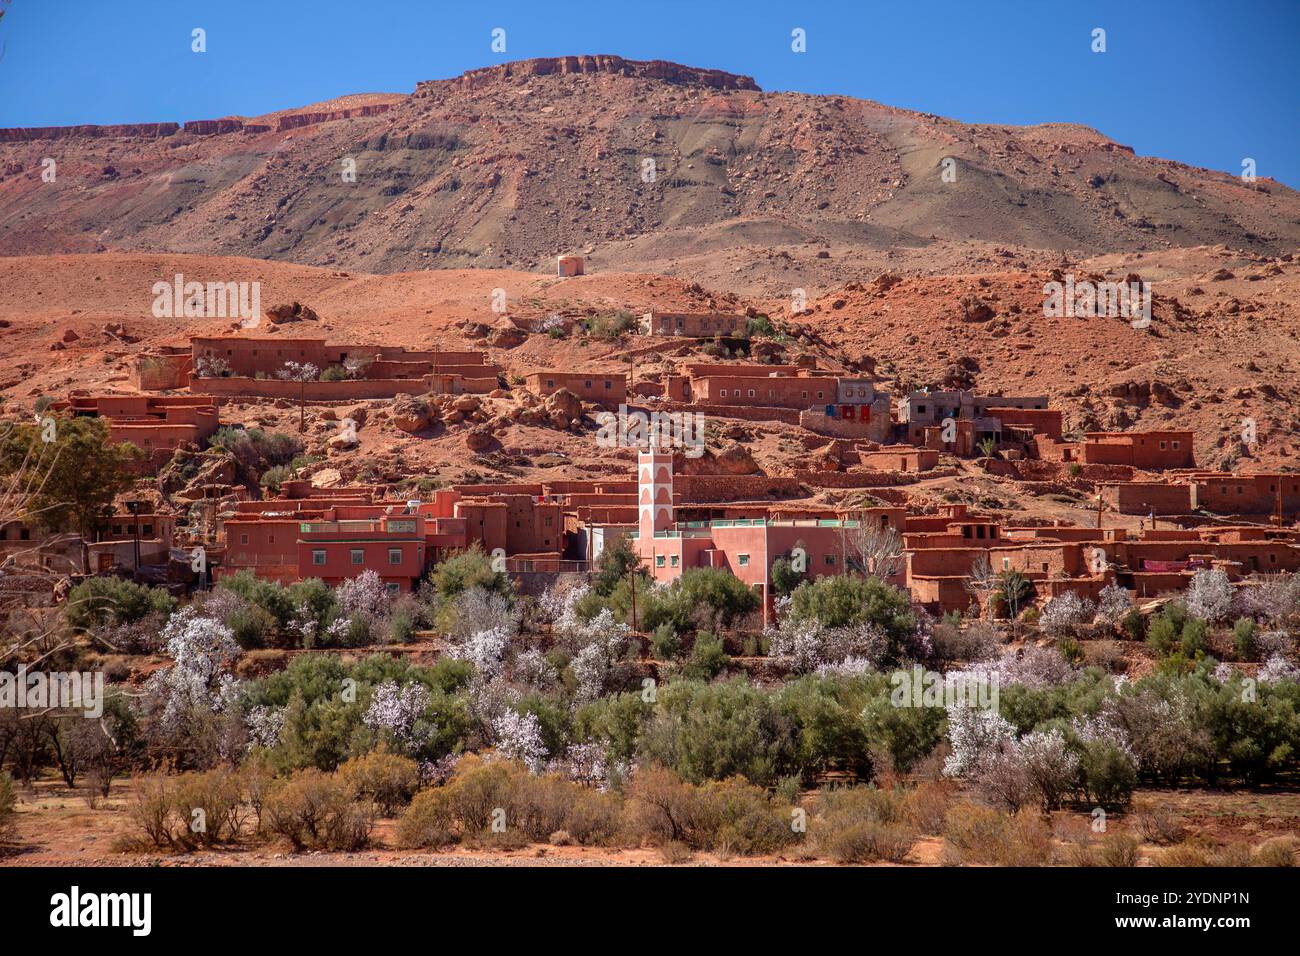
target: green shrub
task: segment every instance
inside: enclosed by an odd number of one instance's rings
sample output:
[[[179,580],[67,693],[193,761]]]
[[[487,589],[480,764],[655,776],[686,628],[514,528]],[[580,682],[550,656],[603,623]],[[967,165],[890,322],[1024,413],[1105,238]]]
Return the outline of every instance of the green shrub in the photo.
[[[294,471],[287,465],[276,465],[263,472],[259,484],[273,494],[279,494],[282,484],[287,481],[291,481],[294,477]]]
[[[696,680],[711,680],[726,669],[731,658],[725,653],[722,637],[703,631],[698,633],[695,639],[690,660],[683,670],[684,676]]]
[[[1238,661],[1251,661],[1256,659],[1258,653],[1257,642],[1257,625],[1252,619],[1243,617],[1237,620],[1234,627],[1234,653]]]
[[[916,619],[905,593],[876,578],[865,578],[852,575],[829,575],[802,584],[793,592],[790,613],[793,621],[813,620],[828,628],[844,627],[859,624],[875,624],[889,637],[891,653],[896,655],[916,631]]]
[[[681,653],[682,644],[676,630],[671,623],[665,622],[654,629],[651,638],[651,648],[655,658],[662,661],[674,659]]]
[[[731,627],[738,619],[756,610],[760,602],[756,593],[729,571],[713,568],[692,568],[685,571],[665,589],[645,594],[640,624],[644,629],[653,630],[666,623],[672,625],[680,632],[700,628]]]
[[[167,618],[176,606],[176,600],[163,588],[151,587],[120,578],[95,576],[86,579],[70,589],[65,607],[65,616],[68,623],[74,630],[85,631],[111,624],[128,624],[137,622],[153,612]]]

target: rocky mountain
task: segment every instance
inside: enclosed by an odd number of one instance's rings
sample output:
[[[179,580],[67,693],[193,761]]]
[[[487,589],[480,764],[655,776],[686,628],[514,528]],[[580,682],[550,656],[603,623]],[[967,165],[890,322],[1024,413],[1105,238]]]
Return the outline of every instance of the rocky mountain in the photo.
[[[967,124],[848,97],[762,92],[750,78],[663,62],[630,61],[614,56],[575,56],[508,63],[418,85],[410,95],[366,94],[264,116],[118,126],[0,130],[0,255],[143,250],[248,257],[382,273],[438,268],[542,268],[559,251],[586,252],[595,268],[679,274],[758,294],[778,294],[786,279],[832,289],[878,267],[933,274],[1011,263],[1036,268],[1061,258],[1199,246],[1223,246],[1265,256],[1300,247],[1300,194],[1271,180],[1244,183],[1241,178],[1141,155],[1091,129],[1061,123],[1027,127]]]

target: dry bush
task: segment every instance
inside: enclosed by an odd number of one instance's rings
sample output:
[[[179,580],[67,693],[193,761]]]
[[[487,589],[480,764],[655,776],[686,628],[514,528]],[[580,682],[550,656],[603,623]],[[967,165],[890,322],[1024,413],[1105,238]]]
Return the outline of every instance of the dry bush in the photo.
[[[404,848],[438,848],[456,842],[457,836],[449,793],[446,788],[440,787],[419,792],[399,819],[396,830],[397,843]]]
[[[1255,866],[1276,867],[1295,867],[1297,860],[1297,850],[1300,846],[1300,842],[1294,837],[1287,836],[1271,839],[1260,845],[1255,851],[1252,862]]]
[[[385,752],[376,751],[347,761],[339,767],[339,773],[343,780],[357,796],[368,798],[375,802],[383,816],[391,816],[397,808],[408,805],[419,786],[419,770],[415,760]]]
[[[792,817],[788,811],[783,813],[773,802],[766,791],[749,783],[740,776],[721,781],[712,781],[694,790],[691,817],[691,845],[727,853],[751,855],[773,852],[799,839],[792,825]]]
[[[369,800],[357,801],[350,787],[339,777],[310,768],[301,771],[275,788],[269,796],[263,808],[267,829],[290,840],[295,850],[316,849],[351,851],[362,849],[369,844],[374,822],[374,807]]]
[[[578,788],[568,809],[564,831],[568,833],[574,842],[586,846],[613,846],[619,839],[623,829],[623,801],[617,795],[585,788]]]
[[[693,799],[691,787],[669,770],[652,766],[640,769],[630,780],[626,788],[625,818],[631,835],[658,845],[685,841],[690,832]]]
[[[11,776],[6,772],[0,770],[0,839],[6,838],[12,825],[17,800],[16,789]]]
[[[1198,842],[1187,842],[1168,847],[1156,858],[1155,865],[1163,867],[1205,867],[1213,865],[1214,855],[1212,849]]]
[[[1111,674],[1123,674],[1127,668],[1127,663],[1124,656],[1124,649],[1121,642],[1112,640],[1099,640],[1089,642],[1084,645],[1085,665],[1098,667]]]
[[[1252,861],[1251,846],[1246,842],[1232,842],[1221,847],[1213,856],[1212,865],[1219,867],[1246,867],[1251,865]]]
[[[523,765],[508,761],[485,761],[471,755],[461,759],[445,785],[418,793],[398,822],[398,841],[406,847],[439,847],[463,839],[500,848],[520,847],[531,842],[547,842],[553,834],[564,831],[572,841],[582,845],[610,845],[618,839],[622,828],[622,801],[615,795],[592,790],[554,774],[531,775]]]
[[[1141,810],[1136,815],[1136,824],[1141,837],[1147,842],[1162,846],[1166,846],[1178,843],[1184,838],[1185,828],[1178,816],[1167,808],[1162,806],[1152,806]]]
[[[127,812],[130,821],[148,843],[158,848],[185,851],[235,842],[243,833],[246,808],[239,777],[220,771],[209,771],[200,773],[189,773],[170,778],[161,775],[139,780]]]
[[[183,774],[177,778],[173,801],[174,811],[181,821],[181,840],[188,849],[198,845],[209,847],[236,841],[241,835],[247,811],[238,776],[224,771]]]
[[[903,799],[902,815],[905,820],[922,834],[934,836],[942,834],[947,813],[952,804],[953,792],[952,784],[947,781],[924,781],[906,793]]]
[[[985,864],[999,866],[1036,866],[1050,864],[1053,854],[1052,834],[1049,825],[1037,812],[1026,809],[1010,815],[986,807],[964,802],[953,807],[948,813],[944,830],[946,860],[955,864]]]
[[[1123,831],[1111,831],[1100,843],[1097,854],[1100,865],[1110,867],[1135,867],[1140,859],[1140,842],[1137,837]]]
[[[658,849],[665,863],[671,865],[677,865],[689,862],[692,856],[692,850],[685,844],[676,840],[665,843]]]
[[[869,786],[826,791],[819,796],[818,812],[810,827],[810,839],[818,854],[842,863],[889,862],[902,862],[915,844],[918,837],[917,829],[907,821],[906,795],[896,791],[878,790]]]

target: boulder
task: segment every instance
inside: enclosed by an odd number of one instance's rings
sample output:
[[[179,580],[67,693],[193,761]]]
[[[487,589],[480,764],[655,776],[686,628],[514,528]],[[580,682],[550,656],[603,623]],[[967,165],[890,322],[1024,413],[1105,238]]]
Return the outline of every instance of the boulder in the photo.
[[[548,396],[545,402],[545,408],[549,416],[553,419],[559,416],[566,422],[573,419],[580,419],[583,413],[582,402],[576,394],[565,388],[561,388]]]
[[[718,470],[721,474],[734,475],[750,475],[759,473],[760,469],[746,445],[732,444],[720,452],[716,457],[716,463]]]
[[[491,447],[494,442],[494,439],[490,431],[485,428],[475,428],[466,432],[465,439],[466,447],[472,452],[481,452]]]
[[[504,349],[512,349],[524,343],[527,339],[527,333],[511,324],[494,329],[488,338],[488,344],[493,347]]]
[[[436,419],[437,412],[425,400],[406,395],[400,395],[395,398],[390,410],[392,423],[400,430],[409,433],[415,433],[427,429]]]
[[[266,317],[271,323],[275,324],[299,321],[319,321],[319,316],[312,309],[297,302],[289,304],[276,305],[265,310]]]

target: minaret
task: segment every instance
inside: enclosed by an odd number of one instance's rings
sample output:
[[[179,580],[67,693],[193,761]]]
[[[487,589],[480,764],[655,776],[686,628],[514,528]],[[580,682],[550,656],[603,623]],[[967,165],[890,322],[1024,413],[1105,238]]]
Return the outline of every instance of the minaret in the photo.
[[[641,451],[638,456],[638,519],[640,540],[644,542],[652,540],[654,532],[671,528],[674,523],[673,498],[673,452],[653,449],[649,451]]]

